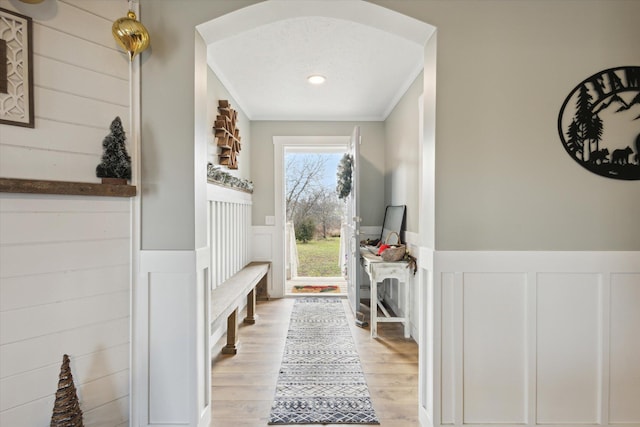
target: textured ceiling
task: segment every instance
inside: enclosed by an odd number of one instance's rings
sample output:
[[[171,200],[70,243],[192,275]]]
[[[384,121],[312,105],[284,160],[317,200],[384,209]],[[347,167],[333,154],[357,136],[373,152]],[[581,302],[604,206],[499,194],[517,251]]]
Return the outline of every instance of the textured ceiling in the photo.
[[[208,43],[208,63],[239,105],[252,120],[384,120],[423,67],[423,45],[377,27],[331,16],[316,16],[308,15],[275,20]],[[327,76],[326,84],[318,86],[310,85],[305,78],[316,73]]]

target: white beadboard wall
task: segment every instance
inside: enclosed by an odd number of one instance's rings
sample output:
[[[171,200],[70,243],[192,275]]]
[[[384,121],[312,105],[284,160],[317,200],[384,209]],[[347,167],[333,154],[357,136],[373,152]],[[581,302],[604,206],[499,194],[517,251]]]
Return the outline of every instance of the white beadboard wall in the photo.
[[[86,426],[126,426],[129,416],[131,199],[121,198],[12,194],[0,194],[0,426],[40,426],[49,425],[63,354],[68,353]],[[33,21],[35,130],[0,124],[0,177],[98,182],[94,172],[102,153],[102,140],[108,134],[111,121],[118,115],[122,120],[126,132],[129,128],[129,66],[127,58],[117,47],[111,35],[111,22],[127,13],[128,2],[101,0],[60,0],[31,5],[5,0],[0,0],[0,7],[31,16]]]

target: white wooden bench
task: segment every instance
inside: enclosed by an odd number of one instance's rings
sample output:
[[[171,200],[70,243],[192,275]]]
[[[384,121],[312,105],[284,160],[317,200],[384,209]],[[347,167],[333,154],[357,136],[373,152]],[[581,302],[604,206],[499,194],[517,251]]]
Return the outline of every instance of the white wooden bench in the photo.
[[[227,323],[227,343],[221,352],[225,354],[236,354],[238,341],[238,314],[239,308],[246,297],[247,314],[243,323],[254,324],[257,318],[256,309],[256,286],[264,279],[270,282],[270,262],[252,262],[211,292],[211,316],[210,335],[224,324],[225,318]]]

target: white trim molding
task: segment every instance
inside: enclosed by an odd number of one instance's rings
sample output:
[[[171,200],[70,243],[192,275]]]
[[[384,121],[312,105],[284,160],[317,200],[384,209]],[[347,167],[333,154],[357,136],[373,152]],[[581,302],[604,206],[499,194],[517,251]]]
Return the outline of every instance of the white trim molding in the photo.
[[[419,326],[418,331],[415,335],[419,346],[419,374],[418,409],[420,425],[425,427],[434,425],[433,419],[435,388],[434,365],[435,341],[439,336],[439,331],[434,328],[434,320],[437,316],[436,311],[439,307],[434,298],[433,266],[434,260],[434,249],[427,247],[418,247],[416,256],[418,264],[417,283],[418,317],[417,321]]]

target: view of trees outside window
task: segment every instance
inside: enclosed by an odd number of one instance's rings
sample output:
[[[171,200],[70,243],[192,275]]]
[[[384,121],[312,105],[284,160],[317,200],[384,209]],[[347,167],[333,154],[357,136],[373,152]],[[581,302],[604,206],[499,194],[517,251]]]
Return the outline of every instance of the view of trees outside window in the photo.
[[[287,222],[293,225],[297,242],[298,262],[298,277],[337,277],[341,275],[338,262],[340,229],[344,203],[338,199],[336,192],[336,175],[338,163],[343,153],[286,153],[285,158],[285,167],[286,185],[285,194]]]

